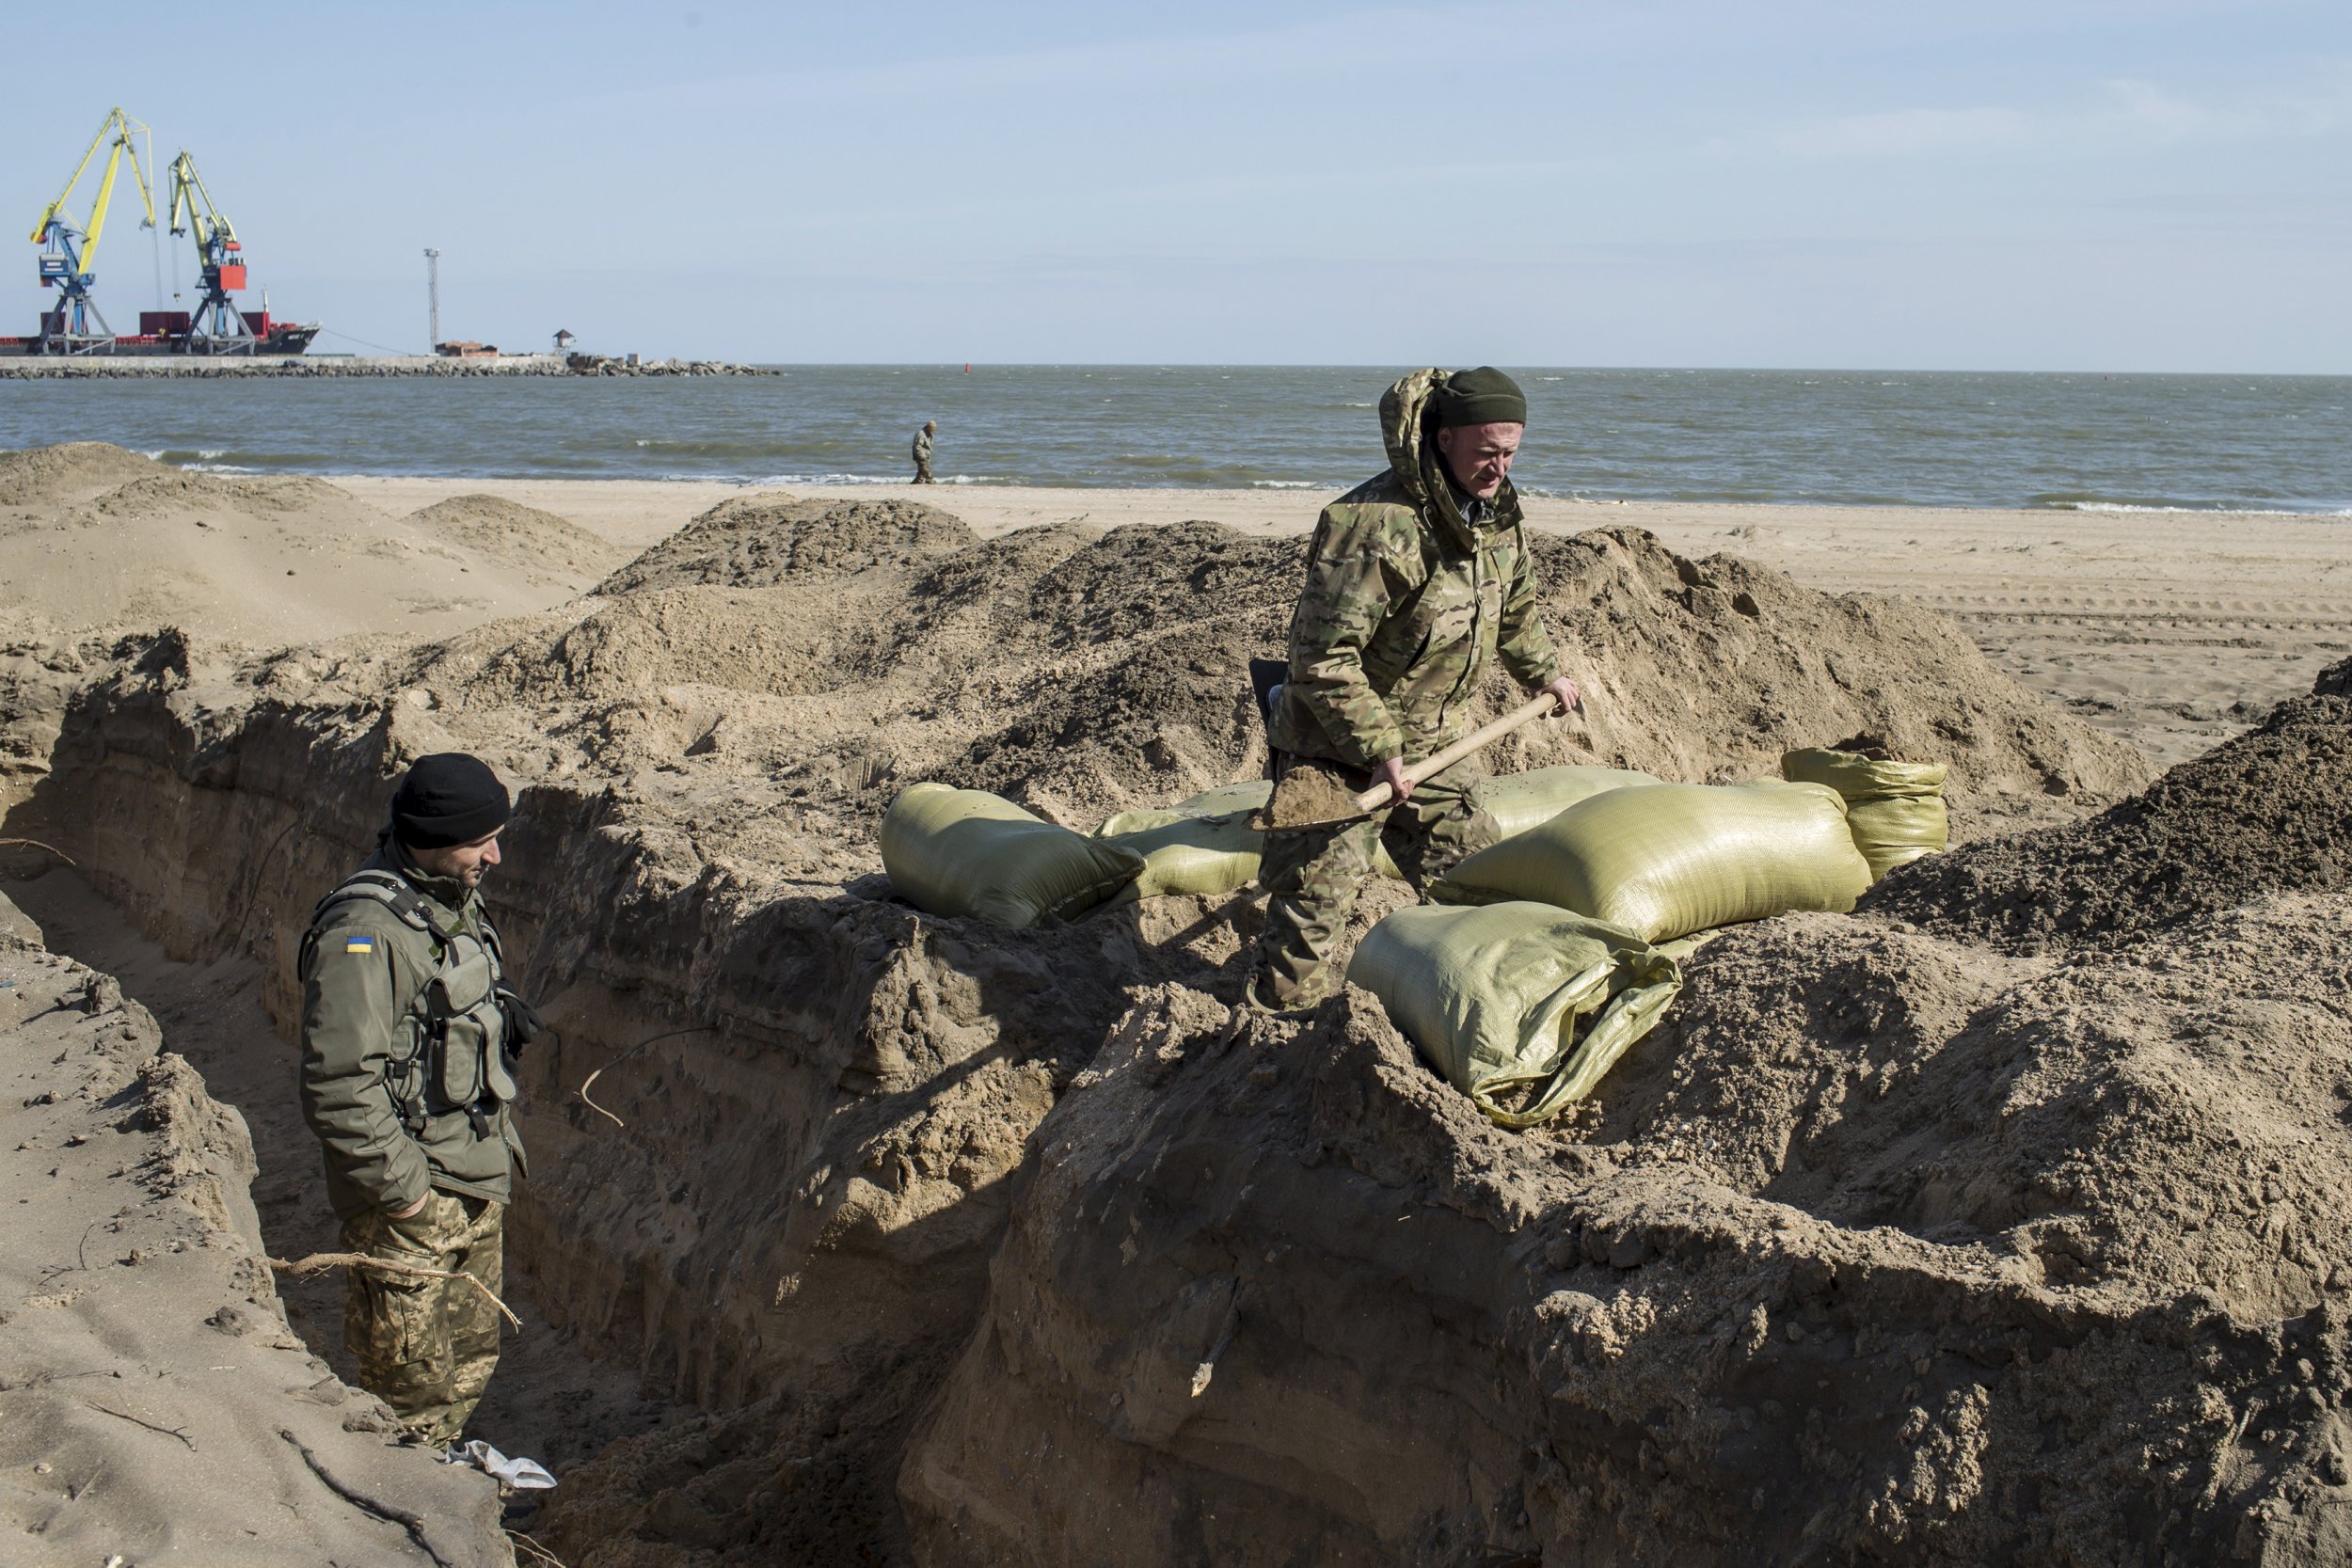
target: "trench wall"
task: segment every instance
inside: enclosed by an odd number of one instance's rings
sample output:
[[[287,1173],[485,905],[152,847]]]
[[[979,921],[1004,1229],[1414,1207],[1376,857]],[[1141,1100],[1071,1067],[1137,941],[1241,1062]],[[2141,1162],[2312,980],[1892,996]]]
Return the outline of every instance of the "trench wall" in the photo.
[[[894,1485],[904,1428],[970,1332],[1027,1135],[1126,1004],[1118,979],[1168,964],[1137,913],[1060,932],[995,933],[982,945],[898,906],[836,892],[773,897],[649,849],[621,796],[608,789],[524,788],[488,895],[522,984],[561,1035],[525,1056],[521,1122],[532,1163],[510,1216],[509,1260],[541,1314],[598,1354],[634,1367],[648,1389],[718,1411],[758,1404],[809,1453],[834,1448],[828,1483],[860,1499],[847,1528],[899,1556]],[[393,707],[294,708],[246,701],[215,707],[167,646],[143,667],[87,691],[66,713],[47,772],[6,817],[6,829],[56,842],[141,929],[184,959],[240,954],[262,966],[263,997],[293,1072],[296,950],[314,901],[371,850],[397,772],[436,740]],[[601,1067],[594,1096],[611,1117],[593,1111],[577,1091]],[[843,1411],[891,1412],[880,1427]]]

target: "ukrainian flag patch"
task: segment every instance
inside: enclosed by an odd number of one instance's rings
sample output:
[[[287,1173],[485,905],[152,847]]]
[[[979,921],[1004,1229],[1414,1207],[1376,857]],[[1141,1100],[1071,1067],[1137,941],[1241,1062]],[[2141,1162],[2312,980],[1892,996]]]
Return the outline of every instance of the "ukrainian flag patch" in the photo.
[[[346,938],[343,946],[343,951],[348,954],[372,955],[375,949],[374,939],[367,935],[354,935]]]

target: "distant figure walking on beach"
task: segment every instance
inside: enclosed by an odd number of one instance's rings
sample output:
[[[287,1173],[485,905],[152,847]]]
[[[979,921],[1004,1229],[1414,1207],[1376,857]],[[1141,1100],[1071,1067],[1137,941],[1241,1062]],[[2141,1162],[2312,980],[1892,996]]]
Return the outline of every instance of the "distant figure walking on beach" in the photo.
[[[915,435],[913,444],[913,457],[915,467],[915,473],[913,483],[919,484],[930,484],[935,483],[931,470],[932,440],[937,429],[936,421],[927,421]]]

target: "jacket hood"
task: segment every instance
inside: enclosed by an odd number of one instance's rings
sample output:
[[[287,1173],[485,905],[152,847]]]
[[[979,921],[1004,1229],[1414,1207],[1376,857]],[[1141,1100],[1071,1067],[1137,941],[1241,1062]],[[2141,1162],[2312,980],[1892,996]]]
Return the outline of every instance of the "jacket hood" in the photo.
[[[1383,437],[1392,474],[1424,521],[1455,547],[1468,551],[1475,548],[1477,531],[1463,517],[1436,444],[1436,394],[1448,381],[1450,372],[1434,367],[1409,372],[1384,392],[1378,410]],[[1507,478],[1492,502],[1495,514],[1489,528],[1518,527],[1522,513],[1514,488]]]

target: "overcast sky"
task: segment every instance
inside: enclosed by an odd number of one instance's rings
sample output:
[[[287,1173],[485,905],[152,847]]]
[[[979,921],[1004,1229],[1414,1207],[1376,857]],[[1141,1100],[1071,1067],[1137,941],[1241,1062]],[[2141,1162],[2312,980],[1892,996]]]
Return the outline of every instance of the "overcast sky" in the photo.
[[[438,3],[333,8],[247,0],[223,23],[177,4],[90,8],[56,42],[85,67],[34,70],[21,49],[1,112],[0,209],[21,238],[0,267],[0,331],[29,332],[41,299],[26,233],[114,102],[152,127],[158,161],[190,149],[281,316],[326,323],[320,349],[424,345],[424,245],[442,250],[443,334],[531,348],[567,326],[591,349],[776,361],[1424,363],[2352,372],[2352,5],[2344,0],[1678,3],[1364,7],[1306,0],[874,6]],[[152,241],[119,208],[101,245],[99,299],[119,331],[156,302]],[[167,277],[192,278],[188,241],[167,241]]]

